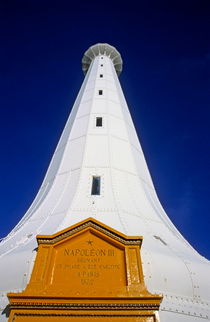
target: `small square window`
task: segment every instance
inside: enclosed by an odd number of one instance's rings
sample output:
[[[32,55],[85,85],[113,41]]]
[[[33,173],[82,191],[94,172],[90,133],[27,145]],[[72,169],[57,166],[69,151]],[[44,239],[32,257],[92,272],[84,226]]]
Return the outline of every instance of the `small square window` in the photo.
[[[96,127],[102,127],[102,117],[96,117]]]
[[[103,57],[100,58],[103,59]]]
[[[91,195],[100,195],[100,183],[101,182],[100,178],[101,180],[100,176],[93,176],[92,178],[92,182]]]
[[[99,90],[98,93],[99,95],[103,95],[103,90]]]
[[[100,78],[103,78],[103,74],[100,74]]]

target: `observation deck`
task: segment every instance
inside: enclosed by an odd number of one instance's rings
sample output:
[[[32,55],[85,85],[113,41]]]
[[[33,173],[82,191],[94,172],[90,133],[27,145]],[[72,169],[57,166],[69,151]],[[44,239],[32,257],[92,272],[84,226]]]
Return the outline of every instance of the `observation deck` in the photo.
[[[86,74],[93,59],[97,56],[104,55],[110,58],[112,61],[118,76],[119,76],[122,71],[122,66],[123,62],[120,54],[116,49],[116,48],[106,43],[99,43],[89,47],[89,48],[84,54],[82,61],[82,69],[84,73],[85,74]]]

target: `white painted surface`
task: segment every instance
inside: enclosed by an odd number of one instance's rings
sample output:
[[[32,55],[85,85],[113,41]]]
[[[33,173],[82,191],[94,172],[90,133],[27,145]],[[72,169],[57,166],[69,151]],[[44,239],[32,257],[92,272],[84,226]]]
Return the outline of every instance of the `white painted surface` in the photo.
[[[47,172],[42,185],[33,203],[23,218],[11,232],[0,244],[0,271],[1,311],[8,304],[6,293],[12,291],[17,292],[23,290],[29,280],[34,261],[36,244],[35,235],[40,234],[52,234],[75,223],[88,217],[92,217],[128,235],[142,235],[144,239],[142,249],[142,258],[146,285],[151,292],[161,293],[165,296],[161,307],[160,322],[171,321],[203,321],[209,319],[210,291],[210,266],[209,261],[199,255],[180,234],[171,222],[164,211],[157,197],[144,157],[115,69],[120,73],[122,66],[122,61],[118,52],[107,44],[101,44],[88,50],[83,61],[83,70],[87,73]],[[91,184],[93,175],[101,176],[101,196],[91,196]],[[96,117],[103,117],[103,127],[96,127],[95,123]],[[1,314],[2,321],[6,320],[5,314]],[[98,90],[103,90],[103,95],[98,94]],[[103,74],[103,78],[99,78],[99,74]]]

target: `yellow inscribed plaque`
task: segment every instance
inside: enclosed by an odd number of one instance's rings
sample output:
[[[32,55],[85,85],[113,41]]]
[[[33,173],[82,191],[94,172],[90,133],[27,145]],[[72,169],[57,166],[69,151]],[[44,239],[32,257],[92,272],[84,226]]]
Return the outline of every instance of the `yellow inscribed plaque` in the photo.
[[[111,291],[126,285],[125,256],[124,250],[103,239],[98,237],[94,232],[87,231],[69,240],[54,247],[51,262],[49,269],[49,278],[48,282],[51,287],[56,287],[64,285],[68,292],[73,289],[75,291],[76,290],[84,295],[88,295],[94,288],[94,292],[102,294],[107,290]]]

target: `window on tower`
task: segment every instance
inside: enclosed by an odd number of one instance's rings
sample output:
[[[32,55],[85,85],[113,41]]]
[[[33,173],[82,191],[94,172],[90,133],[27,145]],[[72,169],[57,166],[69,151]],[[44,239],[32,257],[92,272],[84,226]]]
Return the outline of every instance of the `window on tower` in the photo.
[[[100,184],[101,180],[100,176],[93,176],[92,178],[92,182],[91,195],[100,195]]]
[[[103,95],[103,90],[99,90],[98,93],[99,95]]]
[[[100,74],[100,78],[103,78],[103,74]]]
[[[96,117],[96,127],[102,127],[102,117]]]
[[[101,67],[103,67],[103,64],[101,64]]]

